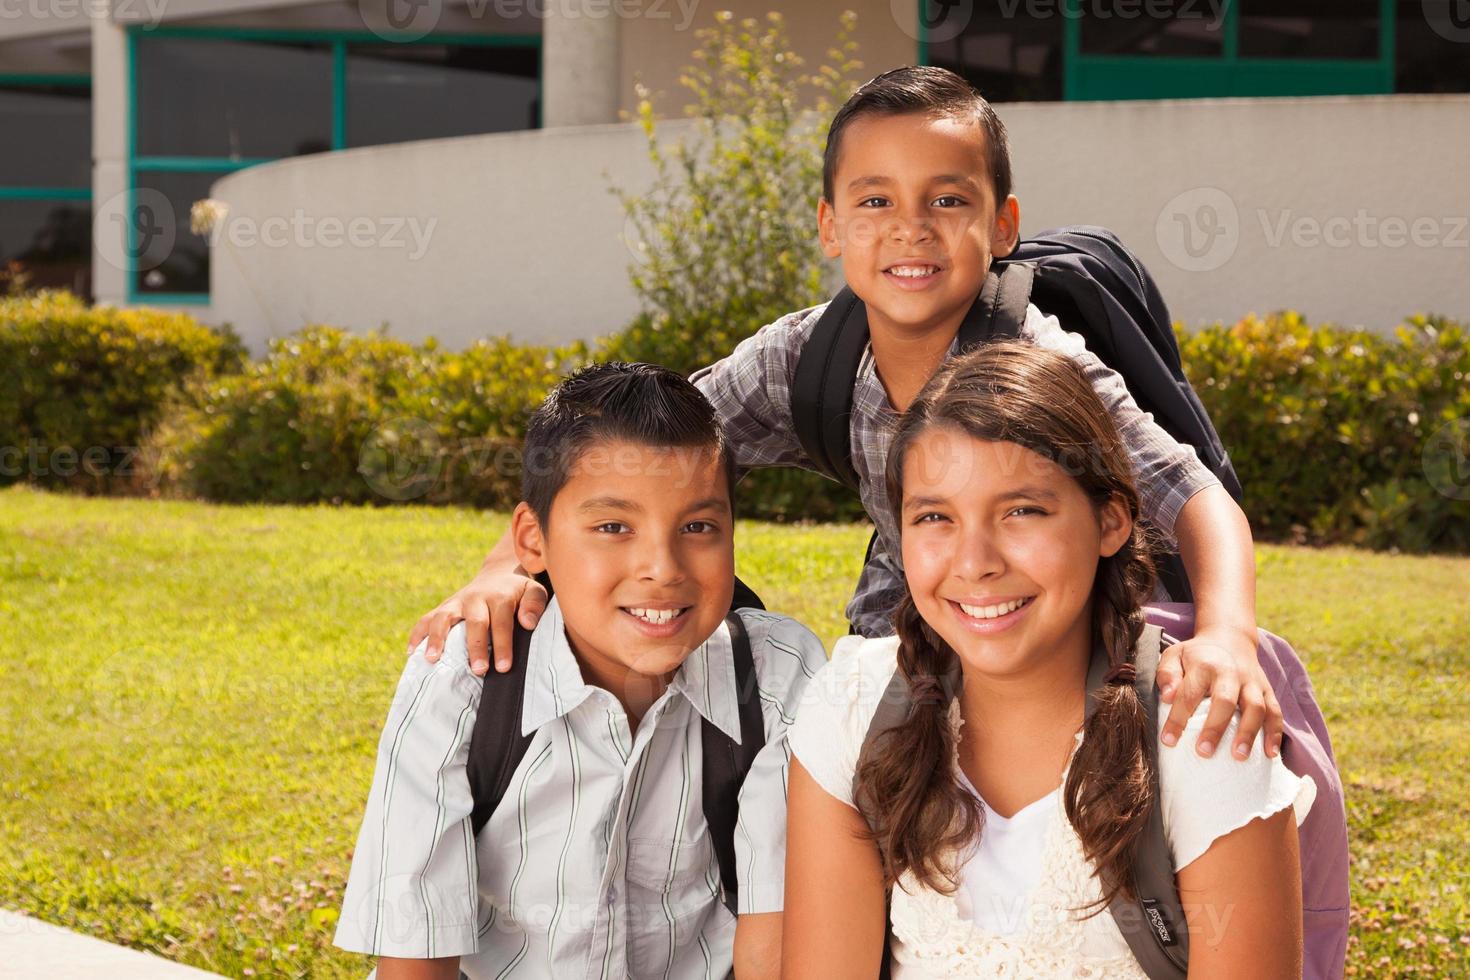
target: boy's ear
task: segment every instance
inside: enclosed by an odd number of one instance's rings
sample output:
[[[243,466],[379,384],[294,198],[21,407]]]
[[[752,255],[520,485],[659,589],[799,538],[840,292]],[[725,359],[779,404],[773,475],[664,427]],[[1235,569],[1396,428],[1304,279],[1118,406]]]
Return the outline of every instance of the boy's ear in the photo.
[[[838,236],[836,227],[835,208],[824,197],[819,200],[817,214],[819,237],[824,255],[830,259],[840,258],[842,252],[841,246]]]
[[[523,501],[516,506],[512,516],[510,533],[513,547],[519,564],[527,572],[534,575],[546,570],[544,533],[539,520],[529,504]]]
[[[1118,496],[1114,496],[1099,508],[1099,518],[1101,533],[1099,549],[1100,557],[1113,557],[1131,537],[1133,532],[1133,522],[1122,500]]]
[[[1016,248],[1019,238],[1019,203],[1017,197],[1012,193],[997,209],[991,236],[991,250],[993,259],[1007,257]]]

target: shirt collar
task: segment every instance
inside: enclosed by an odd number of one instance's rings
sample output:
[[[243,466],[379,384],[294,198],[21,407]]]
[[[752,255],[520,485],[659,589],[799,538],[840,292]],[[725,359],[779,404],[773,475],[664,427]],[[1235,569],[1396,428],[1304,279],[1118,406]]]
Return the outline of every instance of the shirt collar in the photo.
[[[547,723],[565,715],[581,704],[592,692],[592,687],[585,682],[579,665],[566,637],[565,627],[557,598],[552,596],[531,637],[526,668],[525,695],[522,713],[522,735],[529,735]]]
[[[546,724],[571,712],[592,694],[594,686],[587,684],[568,641],[557,598],[553,596],[533,633],[528,654],[521,732],[527,736]],[[701,716],[739,744],[741,734],[733,651],[728,624],[723,619],[712,635],[686,658],[670,683],[670,690],[684,696]]]
[[[734,664],[733,646],[727,621],[723,618],[711,636],[688,656],[673,679],[670,689],[680,692],[700,715],[739,745],[741,738],[741,730],[737,680]]]

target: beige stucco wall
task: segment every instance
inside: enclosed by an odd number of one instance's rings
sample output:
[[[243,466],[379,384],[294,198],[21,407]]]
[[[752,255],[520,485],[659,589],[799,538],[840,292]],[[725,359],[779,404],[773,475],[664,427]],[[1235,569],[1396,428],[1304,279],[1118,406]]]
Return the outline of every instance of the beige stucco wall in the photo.
[[[1154,273],[1176,317],[1195,324],[1291,306],[1313,317],[1386,329],[1417,309],[1470,318],[1470,189],[1458,171],[1470,154],[1470,96],[1353,98],[1006,105],[1025,232],[1063,223],[1094,223],[1116,229]],[[231,206],[232,221],[364,219],[383,236],[396,220],[401,244],[359,238],[363,246],[309,240],[303,245],[221,244],[213,254],[211,319],[233,321],[253,347],[314,320],[366,329],[387,320],[398,337],[436,336],[455,346],[498,332],[533,341],[592,337],[622,326],[638,308],[625,274],[632,255],[622,241],[624,221],[607,181],[635,188],[650,177],[641,134],[632,125],[616,124],[426,142],[293,159],[239,172],[216,183],[213,193]],[[408,231],[416,219],[427,240],[417,250]]]

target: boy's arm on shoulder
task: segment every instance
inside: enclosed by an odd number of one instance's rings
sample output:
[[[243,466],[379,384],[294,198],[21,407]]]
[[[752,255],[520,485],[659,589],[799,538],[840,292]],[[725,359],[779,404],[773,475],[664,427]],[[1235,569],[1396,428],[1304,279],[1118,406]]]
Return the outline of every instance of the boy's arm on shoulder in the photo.
[[[691,374],[690,380],[710,400],[731,441],[738,468],[742,473],[750,468],[768,466],[809,466],[793,426],[791,411],[791,387],[804,339],[821,306],[787,314],[742,341],[728,356]]]
[[[429,664],[421,647],[407,661],[380,737],[373,780],[352,860],[334,941],[341,949],[374,955],[419,959],[465,955],[476,953],[477,871],[471,816],[473,804],[467,772],[469,742],[484,680],[468,671],[463,625],[451,629],[440,661]]]
[[[1056,318],[1042,313],[1031,305],[1020,336],[1039,346],[1065,354],[1078,362],[1115,423],[1130,459],[1145,515],[1160,532],[1172,538],[1177,517],[1190,498],[1203,489],[1220,482],[1200,460],[1192,448],[1179,443],[1137,405],[1122,376],[1089,351],[1082,336],[1064,329]]]

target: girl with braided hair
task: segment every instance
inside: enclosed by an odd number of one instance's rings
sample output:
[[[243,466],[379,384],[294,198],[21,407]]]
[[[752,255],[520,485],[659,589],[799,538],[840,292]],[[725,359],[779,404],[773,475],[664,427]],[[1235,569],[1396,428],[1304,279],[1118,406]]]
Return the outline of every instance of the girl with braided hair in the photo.
[[[1148,718],[1134,685],[1133,662],[1155,576],[1127,454],[1103,404],[1070,358],[1027,343],[991,343],[942,367],[899,421],[886,478],[900,527],[907,593],[897,613],[895,638],[845,638],[809,686],[791,735],[783,978],[936,977],[1146,977],[1107,908],[1116,894],[1129,895],[1132,863],[1151,810],[1158,806],[1187,923],[1190,977],[1286,977],[1301,975],[1302,905],[1297,829],[1316,795],[1312,779],[1294,775],[1257,740],[1245,762],[1200,756],[1186,737],[1170,748],[1158,742],[1165,713]],[[875,714],[896,676],[903,680],[908,715],[868,741]],[[1094,656],[1107,656],[1106,682],[1087,714],[1087,675]],[[1210,705],[1206,698],[1189,727],[1202,728]]]

